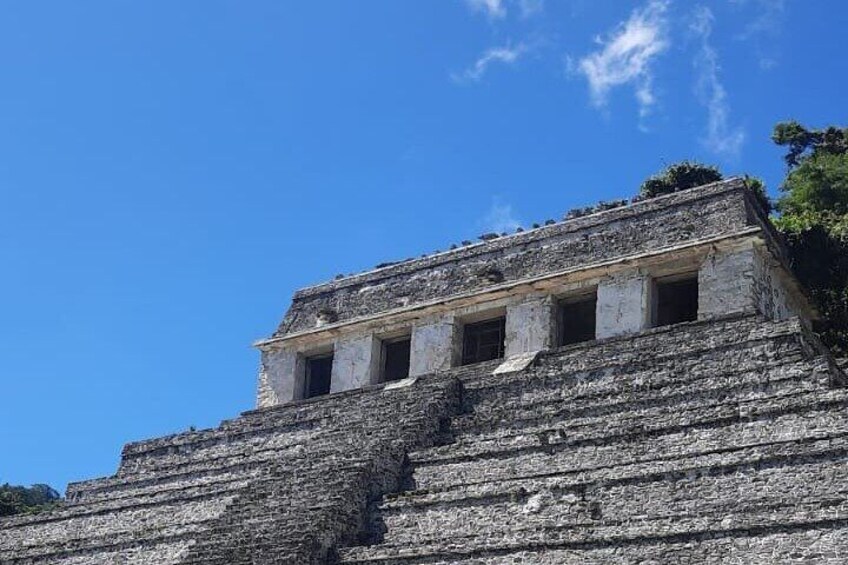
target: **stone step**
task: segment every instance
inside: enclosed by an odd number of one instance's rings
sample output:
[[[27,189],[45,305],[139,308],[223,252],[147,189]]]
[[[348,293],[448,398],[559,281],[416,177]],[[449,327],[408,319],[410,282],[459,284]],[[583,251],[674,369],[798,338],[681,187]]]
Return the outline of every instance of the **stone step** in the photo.
[[[558,427],[559,422],[573,426],[588,419],[616,416],[637,410],[666,408],[685,409],[732,399],[743,401],[789,391],[801,392],[824,389],[827,376],[806,360],[764,366],[739,372],[729,371],[699,380],[678,382],[666,375],[645,376],[626,389],[620,384],[616,389],[594,390],[592,386],[563,384],[562,389],[572,388],[571,398],[563,400],[546,396],[540,399],[533,388],[527,394],[501,398],[499,402],[473,408],[473,412],[464,414],[453,420],[451,430],[456,443],[480,442],[490,436],[499,441],[506,435],[522,434],[539,426]]]
[[[789,506],[753,508],[744,513],[705,515],[701,516],[679,515],[651,519],[617,520],[592,520],[581,525],[548,526],[543,528],[516,526],[503,535],[450,536],[436,541],[413,544],[405,543],[395,545],[383,544],[366,547],[347,548],[340,552],[340,563],[380,563],[384,565],[406,563],[460,562],[492,555],[523,552],[594,548],[614,546],[625,548],[647,541],[663,540],[693,544],[703,539],[741,538],[804,530],[848,528],[848,500],[841,498],[830,500],[821,500]]]
[[[176,459],[195,458],[205,451],[215,452],[240,443],[262,442],[268,437],[279,438],[292,433],[293,443],[303,443],[316,433],[331,430],[341,433],[345,430],[368,425],[373,422],[372,413],[391,413],[406,414],[405,405],[415,405],[417,412],[434,410],[449,396],[455,393],[458,381],[449,375],[438,375],[428,379],[420,379],[408,387],[386,390],[381,385],[298,402],[294,404],[248,412],[239,418],[223,422],[218,428],[186,433],[126,444],[122,454],[122,468],[129,472],[137,465],[145,466],[144,459],[151,459],[165,465],[169,457]]]
[[[222,514],[233,500],[232,496],[219,496],[196,500],[192,502],[182,501],[178,503],[140,506],[120,511],[105,512],[68,518],[57,527],[56,521],[49,520],[13,528],[4,528],[0,537],[0,556],[13,550],[17,559],[34,559],[56,554],[61,555],[135,545],[143,541],[153,543],[162,540],[187,536],[203,531],[208,523]]]
[[[698,322],[650,330],[639,334],[566,347],[542,353],[536,363],[541,366],[547,366],[556,372],[584,372],[611,367],[637,368],[650,366],[662,360],[696,357],[710,352],[720,356],[722,351],[730,351],[770,343],[776,347],[775,353],[804,349],[803,331],[798,321],[765,322],[755,317],[743,317],[721,322]],[[520,379],[520,375],[510,374],[494,376],[487,372],[479,371],[461,380],[469,394],[479,387],[489,387],[501,380],[506,383],[512,380]]]
[[[502,401],[515,398],[526,398],[528,402],[554,400],[567,401],[589,395],[598,395],[613,392],[621,393],[708,380],[712,375],[748,371],[763,367],[810,359],[803,352],[796,350],[774,354],[774,343],[766,343],[751,347],[739,348],[731,354],[717,355],[706,353],[690,357],[672,357],[647,364],[603,367],[588,371],[570,371],[565,368],[559,371],[559,366],[543,363],[520,374],[512,374],[507,378],[492,376],[484,387],[465,391],[464,398],[465,404],[478,410],[498,406]]]
[[[747,422],[761,422],[765,424],[774,419],[825,416],[833,411],[845,411],[848,406],[848,393],[844,390],[832,390],[759,400],[751,403],[730,403],[679,413],[657,413],[643,419],[637,414],[605,423],[599,420],[594,427],[567,430],[560,443],[534,449],[519,448],[511,451],[507,449],[483,456],[465,457],[457,450],[455,460],[445,460],[442,452],[440,458],[430,461],[424,459],[426,452],[421,452],[414,463],[414,479],[420,489],[440,488],[453,484],[469,484],[520,476],[540,474],[574,467],[573,454],[578,453],[590,453],[593,448],[616,448],[627,454],[628,446],[648,445],[652,453],[657,453],[656,449],[650,448],[651,442],[662,445],[662,437],[673,436],[672,442],[682,435],[692,434],[695,438],[701,433]],[[774,429],[786,434],[791,430],[777,424]],[[615,450],[610,455],[615,458]]]
[[[843,406],[848,398],[848,389],[816,390],[807,388],[803,381],[787,380],[767,394],[754,391],[742,398],[695,399],[691,402],[671,406],[623,407],[626,411],[615,414],[603,413],[569,418],[558,415],[548,416],[541,414],[535,419],[513,429],[490,426],[477,435],[466,431],[457,443],[417,451],[410,454],[410,460],[416,467],[416,477],[429,476],[428,468],[442,464],[459,464],[478,461],[483,463],[534,454],[553,455],[573,448],[606,445],[624,447],[628,444],[682,432],[718,428],[739,422],[765,420],[796,411],[806,412]]]
[[[554,405],[540,409],[536,415],[517,408],[514,412],[523,414],[517,425],[511,427],[499,425],[502,420],[488,419],[481,425],[474,421],[461,423],[465,431],[453,431],[453,443],[412,453],[412,461],[430,461],[440,459],[455,459],[457,452],[461,451],[465,457],[500,451],[508,447],[518,449],[523,447],[545,449],[565,441],[569,430],[585,429],[585,422],[600,418],[615,418],[636,410],[664,408],[686,410],[715,405],[728,398],[737,398],[741,401],[779,394],[811,392],[819,389],[814,383],[789,377],[762,382],[743,383],[725,388],[710,389],[704,388],[690,393],[673,391],[668,391],[664,395],[636,402],[618,401],[614,399],[606,404],[581,405],[577,403],[564,407]]]
[[[521,389],[525,381],[535,379],[541,380],[552,374],[561,378],[573,375],[579,380],[591,376],[635,373],[666,369],[684,370],[689,366],[706,368],[710,365],[727,365],[739,360],[746,360],[749,354],[766,361],[789,355],[812,356],[802,346],[800,335],[795,333],[774,337],[748,341],[740,340],[727,343],[719,347],[709,347],[699,343],[697,347],[691,347],[684,351],[671,350],[649,354],[636,350],[634,355],[626,358],[604,356],[590,348],[583,352],[583,356],[563,355],[555,351],[540,355],[534,365],[522,372],[497,375],[478,373],[473,380],[468,379],[464,381],[466,395],[472,402],[489,397],[502,390]]]
[[[848,528],[832,522],[825,522],[814,527],[803,524],[742,531],[699,532],[691,536],[672,536],[637,539],[621,544],[587,544],[574,548],[541,547],[496,549],[472,554],[447,551],[417,556],[396,557],[384,555],[369,556],[371,549],[354,552],[345,551],[340,563],[382,565],[453,565],[457,564],[480,565],[514,565],[520,563],[539,565],[662,565],[666,564],[705,565],[771,565],[787,563],[808,563],[818,565],[844,565],[848,547]]]
[[[654,469],[664,473],[690,474],[704,468],[740,465],[747,459],[779,461],[783,458],[836,456],[848,447],[848,419],[836,411],[812,411],[804,414],[789,413],[774,419],[737,422],[726,426],[696,430],[684,430],[653,438],[645,438],[625,444],[592,445],[550,452],[522,453],[514,458],[494,459],[478,459],[455,463],[442,463],[434,466],[431,476],[451,475],[453,481],[418,480],[419,490],[387,496],[382,507],[389,510],[401,506],[452,502],[478,496],[506,496],[571,485],[581,489],[593,482],[615,480],[635,480]]]
[[[36,559],[35,563],[48,563],[52,565],[102,565],[106,564],[125,565],[182,565],[182,560],[188,553],[192,543],[189,539],[177,537],[173,539],[150,541],[150,540],[105,548],[95,549],[79,552],[59,553],[46,555]]]
[[[240,475],[231,475],[228,479],[211,482],[196,481],[190,484],[168,485],[156,485],[152,487],[121,493],[121,496],[109,496],[74,504],[63,504],[51,510],[49,514],[27,514],[15,516],[0,521],[0,532],[24,528],[36,523],[58,522],[75,518],[140,509],[162,505],[175,505],[183,503],[193,504],[199,501],[225,496],[235,496],[257,478],[256,474],[245,473]]]
[[[216,452],[214,457],[186,457],[159,468],[150,469],[143,473],[120,474],[113,477],[102,478],[75,484],[73,489],[69,489],[69,499],[74,503],[84,502],[92,498],[108,498],[119,492],[157,486],[167,486],[173,483],[189,483],[207,476],[219,476],[226,481],[230,472],[238,474],[260,466],[271,465],[276,472],[282,473],[310,467],[308,462],[329,457],[354,464],[363,458],[361,454],[371,449],[379,436],[376,432],[381,425],[378,420],[358,429],[359,433],[353,435],[346,429],[332,429],[312,435],[308,443],[278,449],[273,441],[261,446],[254,445],[245,447],[232,444],[232,451]],[[404,422],[407,433],[414,432],[417,426],[430,426],[431,419],[425,415],[411,415]],[[398,441],[403,442],[403,434],[399,433]]]
[[[640,482],[601,482],[575,487],[503,493],[434,504],[397,506],[381,512],[387,531],[384,542],[395,545],[440,540],[449,532],[451,536],[506,535],[515,527],[534,528],[580,526],[606,521],[652,520],[665,517],[744,513],[759,507],[785,507],[848,496],[848,456],[840,459],[802,463],[792,459],[763,469],[739,469],[732,473],[720,468],[706,469],[696,476],[651,476]]]

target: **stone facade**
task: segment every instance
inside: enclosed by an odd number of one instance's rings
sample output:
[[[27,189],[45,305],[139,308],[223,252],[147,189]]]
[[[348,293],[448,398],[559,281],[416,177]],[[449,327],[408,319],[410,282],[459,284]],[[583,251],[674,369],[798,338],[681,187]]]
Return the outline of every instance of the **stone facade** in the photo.
[[[260,372],[257,406],[266,407],[302,398],[303,368],[289,360],[313,349],[337,350],[332,392],[378,382],[381,373],[379,336],[388,331],[402,331],[412,336],[410,374],[414,376],[447,370],[461,363],[464,324],[488,312],[505,312],[504,357],[556,348],[559,334],[558,301],[587,291],[596,294],[595,337],[601,339],[638,333],[656,325],[655,281],[688,273],[698,284],[698,320],[756,311],[773,320],[812,315],[806,300],[784,265],[782,248],[757,201],[737,178],[434,255],[389,266],[298,291],[276,334],[257,344],[266,359]]]
[[[807,327],[804,318],[814,315],[783,263],[781,247],[741,182],[728,181],[299,291],[277,335],[260,343],[259,408],[215,427],[126,445],[116,475],[69,485],[66,503],[46,513],[0,519],[0,565],[279,565],[328,565],[687,564],[846,563],[848,551],[848,378]],[[385,344],[409,337],[409,378],[390,383],[379,382]],[[502,339],[503,357],[461,365],[470,326],[494,320],[477,345]],[[333,355],[329,395],[304,400],[306,366],[311,357]],[[658,326],[662,282],[685,282],[690,293],[671,300],[690,318]],[[573,318],[584,341],[560,347],[562,301],[590,296]]]
[[[848,392],[845,378],[796,318],[771,322],[754,313],[670,326],[541,353],[533,365],[509,374],[493,374],[497,361],[432,373],[403,386],[376,385],[246,413],[220,427],[126,445],[117,475],[70,485],[64,506],[42,514],[0,519],[0,561],[3,565],[198,564],[228,565],[391,564],[658,564],[791,563],[842,564],[848,551],[848,502],[843,488],[848,477]]]

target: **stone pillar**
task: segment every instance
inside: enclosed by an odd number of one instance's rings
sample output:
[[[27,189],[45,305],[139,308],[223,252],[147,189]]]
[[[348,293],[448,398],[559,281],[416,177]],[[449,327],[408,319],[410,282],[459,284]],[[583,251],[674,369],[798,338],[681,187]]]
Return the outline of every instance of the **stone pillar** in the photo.
[[[331,393],[360,388],[376,381],[379,370],[379,365],[381,354],[380,341],[371,335],[338,339],[335,344],[331,380]]]
[[[262,408],[286,403],[301,397],[302,391],[303,358],[295,351],[285,348],[262,350],[257,399],[257,407]]]
[[[650,323],[650,315],[649,302],[651,280],[649,276],[637,270],[633,270],[608,277],[600,282],[598,286],[596,313],[596,335],[598,339],[635,333],[646,329]]]
[[[699,271],[699,318],[708,318],[739,313],[757,312],[769,319],[780,320],[799,314],[799,309],[785,281],[786,277],[779,264],[771,255],[767,247],[753,244],[749,247],[735,250],[713,252],[706,258]]]
[[[703,319],[744,312],[753,312],[755,308],[754,287],[756,252],[752,246],[744,249],[711,252],[700,268],[698,274],[698,318]]]
[[[417,376],[435,372],[445,371],[453,366],[457,350],[456,321],[453,316],[447,315],[423,321],[413,327],[411,338],[410,367],[410,376]]]
[[[549,295],[541,297],[531,297],[519,303],[507,306],[506,316],[505,357],[509,358],[515,355],[549,349],[552,347],[555,328],[555,307],[553,297]]]

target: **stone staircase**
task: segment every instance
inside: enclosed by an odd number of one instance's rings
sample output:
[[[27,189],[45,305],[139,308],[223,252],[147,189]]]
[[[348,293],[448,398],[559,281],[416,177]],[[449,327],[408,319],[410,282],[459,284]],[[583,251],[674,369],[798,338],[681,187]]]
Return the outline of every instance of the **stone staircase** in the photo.
[[[0,561],[1,565],[176,564],[325,563],[336,544],[357,541],[368,503],[386,492],[398,490],[406,452],[435,442],[444,421],[459,409],[459,383],[446,375],[392,390],[377,387],[271,409],[249,412],[216,428],[126,445],[117,475],[69,485],[66,505],[47,513],[0,519]]]
[[[235,565],[354,563],[390,564],[457,563],[477,564],[848,563],[848,390],[842,373],[796,321],[766,322],[754,316],[676,326],[544,353],[531,367],[518,373],[493,375],[497,362],[458,368],[446,374],[422,377],[407,386],[379,386],[247,413],[216,428],[128,444],[116,475],[70,485],[66,504],[50,512],[0,519],[0,565],[188,564]]]
[[[463,369],[463,413],[454,417],[440,444],[409,454],[409,485],[406,491],[386,495],[371,513],[376,532],[367,544],[341,549],[338,561],[348,564],[543,564],[848,563],[848,390],[841,372],[796,321],[766,322],[752,316],[715,322],[684,324],[631,337],[566,348],[542,356],[532,368],[509,375],[492,375],[490,366]]]

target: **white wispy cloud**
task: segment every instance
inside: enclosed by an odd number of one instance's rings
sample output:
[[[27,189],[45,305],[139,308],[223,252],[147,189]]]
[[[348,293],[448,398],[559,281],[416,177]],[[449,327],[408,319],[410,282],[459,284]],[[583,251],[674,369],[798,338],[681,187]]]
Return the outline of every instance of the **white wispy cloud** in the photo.
[[[518,3],[521,17],[526,18],[541,13],[544,9],[544,0],[519,0]]]
[[[752,5],[756,10],[756,15],[752,21],[746,25],[744,30],[740,36],[741,39],[746,39],[761,34],[776,35],[781,32],[785,14],[786,0],[731,0],[731,3],[741,6]]]
[[[714,18],[710,8],[700,7],[695,10],[694,17],[690,28],[700,40],[700,46],[694,62],[697,74],[696,93],[700,102],[707,109],[707,121],[706,134],[702,141],[707,148],[715,153],[732,158],[738,158],[745,139],[744,128],[730,126],[730,109],[727,92],[719,78],[720,68],[717,52],[710,42]]]
[[[786,0],[731,0],[731,3],[739,7],[751,8],[755,15],[745,26],[742,32],[735,37],[739,40],[753,42],[759,65],[762,70],[770,70],[778,65],[777,49],[774,40],[781,34],[785,20]]]
[[[505,203],[498,197],[494,197],[491,206],[486,214],[480,222],[481,227],[487,232],[494,232],[499,233],[515,231],[522,224],[517,218],[511,204]]]
[[[609,92],[616,87],[627,85],[633,85],[636,98],[639,105],[641,118],[646,116],[656,101],[653,89],[653,73],[652,66],[658,56],[670,46],[670,40],[667,29],[666,13],[668,5],[668,0],[652,0],[645,6],[633,11],[628,20],[619,24],[606,38],[597,38],[600,49],[579,60],[575,69],[584,75],[588,81],[593,104],[601,109],[606,106]]]
[[[486,14],[489,18],[496,19],[501,19],[506,17],[507,13],[507,9],[504,0],[466,0],[466,2],[471,9],[476,12],[480,12]]]
[[[452,75],[453,79],[458,82],[473,81],[479,81],[486,73],[491,65],[500,63],[509,65],[515,63],[528,49],[525,44],[521,43],[514,46],[507,45],[502,47],[491,48],[487,50],[476,60],[474,64],[461,73]]]

